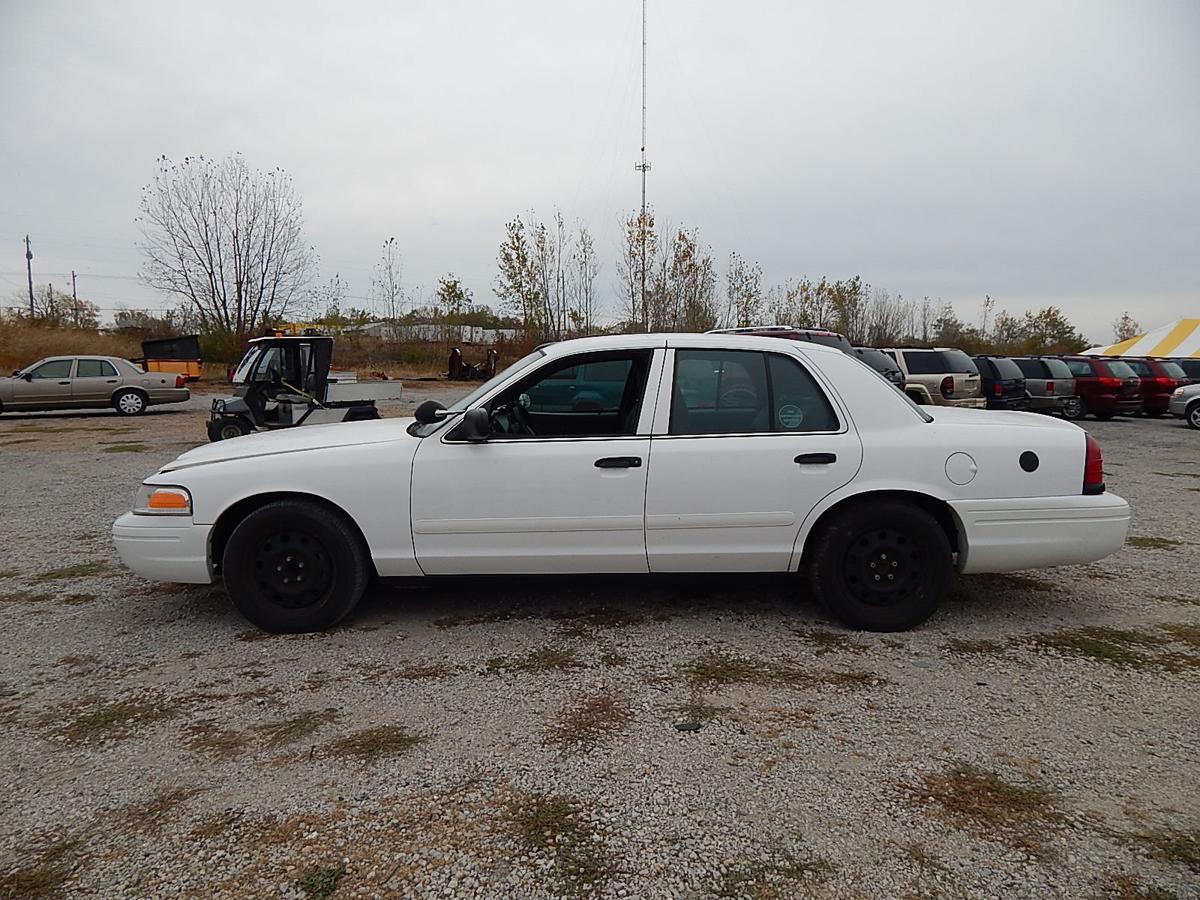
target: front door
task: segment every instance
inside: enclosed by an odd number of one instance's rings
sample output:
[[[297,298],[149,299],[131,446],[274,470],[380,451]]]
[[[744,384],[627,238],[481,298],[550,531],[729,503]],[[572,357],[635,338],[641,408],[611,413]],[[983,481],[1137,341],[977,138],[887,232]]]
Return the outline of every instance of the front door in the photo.
[[[426,574],[647,572],[644,519],[652,410],[643,408],[647,382],[656,383],[663,353],[646,349],[578,354],[551,360],[486,402],[494,433],[483,444],[464,441],[456,424],[423,439],[414,459],[411,495],[412,530],[417,561]],[[558,389],[567,380],[576,388],[568,394]]]
[[[16,379],[13,391],[13,406],[30,408],[45,407],[70,407],[72,399],[71,377],[74,360],[70,358],[45,361],[32,369],[28,381],[23,378]]]
[[[655,424],[646,503],[647,554],[652,572],[784,571],[790,568],[795,541],[805,517],[826,495],[850,481],[862,461],[861,443],[841,410],[810,370],[792,354],[681,348],[673,351],[663,378]]]

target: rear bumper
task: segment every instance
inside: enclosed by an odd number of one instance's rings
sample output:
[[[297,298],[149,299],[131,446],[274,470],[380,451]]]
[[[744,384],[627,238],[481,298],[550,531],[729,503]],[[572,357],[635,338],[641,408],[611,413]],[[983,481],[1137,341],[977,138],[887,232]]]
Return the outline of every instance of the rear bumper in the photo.
[[[1031,403],[1030,399],[1023,396],[1010,398],[998,397],[993,397],[986,400],[987,409],[992,409],[1016,411],[1028,411],[1031,407]]]
[[[1034,394],[1030,399],[1030,409],[1037,411],[1056,412],[1061,410],[1063,407],[1064,400],[1068,399],[1068,395],[1056,395],[1052,396],[1046,395],[1039,396]]]
[[[150,396],[149,405],[155,405],[187,401],[190,397],[190,391],[186,388],[168,388],[153,391]]]
[[[1125,540],[1130,518],[1130,507],[1124,499],[1112,493],[1043,498],[949,501],[964,532],[966,551],[959,554],[959,570],[965,573],[996,572],[1093,562],[1120,550]]]
[[[211,525],[194,525],[190,518],[178,517],[142,516],[126,513],[115,521],[112,528],[113,540],[122,562],[135,573],[151,580],[183,583],[210,584],[213,580],[208,560],[208,548]]]
[[[935,397],[934,404],[949,407],[972,408],[987,408],[987,400],[981,396],[979,397],[956,399],[948,399],[940,396]]]

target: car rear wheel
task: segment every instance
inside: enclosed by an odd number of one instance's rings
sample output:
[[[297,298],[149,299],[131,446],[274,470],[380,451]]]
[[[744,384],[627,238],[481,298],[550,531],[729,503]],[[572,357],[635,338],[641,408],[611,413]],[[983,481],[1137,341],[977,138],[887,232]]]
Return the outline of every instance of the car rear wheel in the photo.
[[[121,391],[114,395],[112,403],[117,412],[122,415],[132,416],[144,413],[147,407],[147,401],[145,396],[142,392],[130,389]]]
[[[1188,425],[1192,428],[1200,430],[1200,401],[1196,401],[1189,405],[1185,412],[1185,419]]]
[[[858,504],[837,515],[817,538],[811,568],[813,590],[826,610],[851,628],[881,632],[907,630],[928,619],[936,610],[952,578],[951,548],[945,532],[933,517],[917,507],[896,500]]]
[[[236,609],[253,624],[266,631],[277,633],[313,632],[329,628],[346,616],[358,604],[372,572],[365,547],[355,529],[343,516],[313,502],[300,500],[279,500],[259,508],[240,522],[231,534],[223,554],[222,569],[225,586]]]
[[[1067,420],[1075,421],[1084,419],[1087,413],[1086,405],[1082,398],[1076,397],[1063,400],[1062,409],[1062,414]]]

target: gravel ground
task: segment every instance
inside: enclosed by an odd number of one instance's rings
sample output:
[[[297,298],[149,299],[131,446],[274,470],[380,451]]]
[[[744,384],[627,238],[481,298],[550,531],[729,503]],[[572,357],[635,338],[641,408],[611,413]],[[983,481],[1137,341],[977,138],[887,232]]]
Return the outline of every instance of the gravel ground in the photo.
[[[483,579],[375,587],[351,620],[329,634],[273,638],[249,628],[215,588],[152,585],[120,569],[107,534],[140,479],[203,437],[205,396],[131,420],[107,412],[0,417],[0,771],[8,787],[0,830],[0,897],[581,897],[1200,897],[1200,595],[1195,576],[1200,560],[1200,437],[1170,419],[1087,423],[1105,450],[1110,486],[1134,504],[1133,541],[1101,564],[1006,576],[960,578],[939,615],[917,631],[891,636],[852,634],[826,620],[795,578]],[[414,383],[410,401],[385,410],[399,415],[429,396],[452,400],[454,388]]]

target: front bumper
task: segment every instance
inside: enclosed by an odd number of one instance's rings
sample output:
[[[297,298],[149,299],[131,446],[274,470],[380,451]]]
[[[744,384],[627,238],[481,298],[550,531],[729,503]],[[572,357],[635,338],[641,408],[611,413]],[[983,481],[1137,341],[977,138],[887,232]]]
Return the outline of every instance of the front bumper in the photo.
[[[1172,396],[1169,401],[1167,410],[1172,416],[1181,417],[1185,415],[1187,406],[1192,402],[1200,398],[1200,394],[1195,393],[1179,397]]]
[[[182,583],[209,584],[214,581],[208,559],[210,525],[195,525],[190,518],[179,517],[134,515],[130,512],[123,515],[114,522],[112,529],[113,540],[122,562],[135,573],[151,580]]]
[[[959,570],[965,573],[996,572],[1093,562],[1120,550],[1124,543],[1130,520],[1130,506],[1121,496],[1106,492],[1102,494],[1038,498],[949,501],[964,532],[965,553],[959,553]]]

